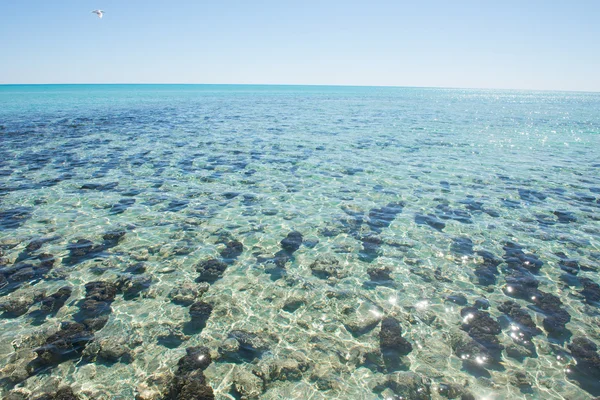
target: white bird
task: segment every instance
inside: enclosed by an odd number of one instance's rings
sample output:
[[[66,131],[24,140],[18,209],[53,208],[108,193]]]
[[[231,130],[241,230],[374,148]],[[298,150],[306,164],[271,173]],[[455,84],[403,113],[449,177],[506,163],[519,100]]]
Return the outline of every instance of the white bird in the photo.
[[[103,16],[104,11],[102,10],[96,9],[98,10],[94,10],[90,13],[95,13],[100,18],[104,17]]]

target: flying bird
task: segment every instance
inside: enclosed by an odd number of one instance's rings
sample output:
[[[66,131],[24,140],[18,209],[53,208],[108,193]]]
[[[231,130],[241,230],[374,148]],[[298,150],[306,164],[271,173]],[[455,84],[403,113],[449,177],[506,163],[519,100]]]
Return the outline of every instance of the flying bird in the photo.
[[[100,18],[104,17],[103,16],[104,11],[102,10],[96,9],[98,10],[94,10],[90,13],[95,13]]]

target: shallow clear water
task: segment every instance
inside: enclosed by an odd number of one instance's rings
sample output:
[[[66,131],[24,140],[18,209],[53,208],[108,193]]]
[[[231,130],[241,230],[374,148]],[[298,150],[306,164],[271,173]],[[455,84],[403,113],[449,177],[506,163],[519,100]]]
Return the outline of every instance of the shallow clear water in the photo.
[[[0,377],[4,395],[31,397],[68,384],[81,399],[163,399],[178,373],[178,363],[190,346],[207,346],[213,359],[203,374],[217,398],[399,398],[446,398],[468,392],[478,399],[526,398],[585,399],[600,395],[600,357],[587,341],[600,345],[600,111],[600,94],[578,93],[396,88],[152,85],[0,86],[0,300],[5,310],[0,319]],[[412,344],[409,352],[384,344],[381,319],[395,327],[390,317],[400,324],[402,341],[392,328],[393,343]],[[65,322],[81,324],[85,337],[69,335],[63,348],[56,341],[69,330]],[[87,282],[104,282],[105,296],[96,297]],[[72,288],[63,297],[51,295],[64,286]],[[208,259],[216,259],[217,273],[205,266]]]

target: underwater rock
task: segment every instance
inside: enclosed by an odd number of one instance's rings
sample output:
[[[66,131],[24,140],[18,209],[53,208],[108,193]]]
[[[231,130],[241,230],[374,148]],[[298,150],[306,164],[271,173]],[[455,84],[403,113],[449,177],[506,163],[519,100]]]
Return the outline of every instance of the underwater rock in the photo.
[[[108,316],[111,312],[111,304],[114,300],[117,293],[117,288],[115,284],[102,281],[89,282],[85,285],[86,291],[86,295],[79,305],[80,310],[74,317],[75,321],[84,323],[90,331],[96,331],[104,327],[108,320]]]
[[[183,284],[174,288],[169,292],[168,296],[171,301],[175,304],[184,306],[188,306],[194,303],[197,299],[201,297],[203,293],[207,292],[210,286],[209,284],[205,282],[197,285],[187,282]]]
[[[226,247],[220,253],[221,257],[225,259],[234,259],[241,255],[243,251],[243,244],[238,241],[234,240],[226,243]]]
[[[17,289],[25,282],[33,283],[46,275],[53,267],[55,260],[52,255],[43,253],[37,256],[39,263],[19,262],[9,267],[0,268],[0,280],[1,284],[0,289],[4,292],[11,292]]]
[[[537,354],[535,350],[535,346],[532,344],[524,345],[521,343],[518,345],[514,343],[511,343],[506,346],[506,352],[507,356],[512,358],[521,362],[526,358],[536,357]]]
[[[463,317],[463,322],[461,329],[467,332],[469,336],[492,352],[497,353],[504,349],[496,335],[501,334],[501,328],[498,322],[490,316],[490,314],[484,311],[481,311],[471,307],[461,309],[461,317]]]
[[[558,252],[554,253],[559,257],[559,267],[564,271],[568,273],[573,275],[577,275],[581,269],[579,264],[577,260],[568,258],[566,254],[562,252]]]
[[[447,296],[445,299],[445,301],[453,303],[462,306],[467,305],[468,302],[466,297],[464,295],[460,294],[454,294]]]
[[[119,183],[117,182],[113,182],[109,183],[102,184],[98,183],[88,183],[84,184],[79,188],[82,190],[91,190],[104,191],[108,191],[113,189],[117,187]]]
[[[186,350],[186,355],[178,361],[178,374],[185,374],[193,372],[197,370],[204,370],[211,364],[212,360],[210,353],[210,351],[207,347],[201,346],[203,347],[188,347]]]
[[[558,338],[568,336],[570,335],[570,331],[566,328],[566,324],[570,321],[570,315],[565,309],[561,308],[562,304],[561,300],[556,296],[552,294],[538,291],[531,300],[539,311],[546,315],[543,321],[543,327],[548,332],[550,337]]]
[[[566,223],[577,222],[577,219],[573,212],[563,211],[557,210],[559,211],[554,211],[553,214],[558,218],[558,222],[562,223]]]
[[[12,296],[0,303],[0,310],[4,311],[2,317],[14,318],[23,315],[28,312],[30,307],[36,303],[42,300],[45,296],[45,292],[41,291],[36,291],[36,292],[18,295],[19,296]]]
[[[201,332],[204,328],[213,311],[213,307],[211,304],[201,301],[193,303],[190,307],[189,312],[191,320],[185,324],[184,329],[184,333],[189,334],[193,334]]]
[[[512,300],[508,300],[498,307],[498,310],[506,314],[514,325],[511,328],[511,336],[514,340],[521,341],[530,341],[532,336],[538,335],[542,333],[540,329],[535,324],[531,316],[518,304]]]
[[[476,254],[480,256],[484,260],[476,268],[474,272],[478,279],[480,285],[487,286],[496,284],[496,278],[499,273],[497,268],[502,262],[502,260],[489,251],[483,250],[479,250]]]
[[[106,249],[114,247],[120,243],[125,236],[127,231],[123,230],[114,230],[112,231],[106,232],[103,236],[104,244],[104,248]]]
[[[586,278],[581,278],[580,281],[583,286],[583,290],[579,294],[583,295],[587,303],[593,305],[600,307],[600,286],[590,279]]]
[[[510,274],[505,276],[506,285],[504,289],[505,294],[509,296],[524,299],[530,301],[535,297],[538,292],[539,280],[527,271],[517,270],[512,270]]]
[[[360,238],[363,246],[359,256],[362,261],[368,262],[372,261],[380,255],[380,248],[383,242],[379,236],[373,235],[367,235]]]
[[[375,208],[370,210],[368,214],[367,224],[371,229],[374,232],[380,233],[383,228],[389,227],[398,214],[402,213],[405,203],[401,202],[392,202],[381,208]]]
[[[137,275],[142,274],[146,272],[146,267],[143,262],[138,262],[126,268],[124,272],[127,273]]]
[[[400,357],[407,355],[412,351],[412,344],[402,337],[402,329],[399,322],[392,317],[388,317],[382,320],[381,327],[379,334],[380,349],[388,372],[398,371],[401,367]]]
[[[577,381],[583,389],[595,396],[600,395],[600,354],[597,352],[598,348],[596,344],[589,339],[584,337],[575,337],[570,345],[566,345],[577,362],[576,365],[571,365],[567,372],[568,377]]]
[[[373,304],[368,302],[362,302],[356,307],[346,307],[343,311],[344,315],[343,320],[344,327],[355,336],[360,336],[374,329],[383,318],[383,313],[381,309]]]
[[[292,313],[294,312],[303,305],[306,304],[304,300],[300,298],[291,298],[286,300],[282,308],[285,311]]]
[[[468,224],[472,224],[471,214],[464,210],[458,209],[453,209],[450,207],[448,202],[444,199],[443,203],[436,206],[436,215],[442,219],[447,220],[451,219],[463,223]]]
[[[505,251],[504,259],[508,267],[512,269],[524,269],[533,273],[538,273],[543,265],[543,262],[539,260],[536,255],[524,253],[521,246],[519,244],[512,242],[506,242],[503,248]]]
[[[197,282],[207,282],[212,284],[222,277],[224,273],[228,266],[227,264],[221,261],[214,259],[210,258],[201,262],[196,268],[196,271],[200,273],[200,275],[197,279]]]
[[[473,339],[465,332],[453,332],[451,339],[451,346],[455,353],[460,359],[466,367],[478,369],[482,369],[487,367],[494,361],[498,361],[497,358],[499,355],[497,351],[493,356],[488,349]]]
[[[416,224],[421,225],[427,225],[441,232],[445,227],[445,223],[432,214],[424,215],[420,214],[416,214],[414,220]]]
[[[412,372],[395,372],[386,376],[384,381],[374,388],[374,392],[379,393],[388,388],[400,399],[423,400],[427,400],[431,399],[431,394],[430,390],[431,384],[430,380],[426,377],[420,374]]]
[[[56,392],[45,393],[39,396],[36,396],[31,399],[36,400],[80,400],[80,397],[76,395],[71,387],[66,386],[66,387],[59,388]],[[31,397],[27,396],[28,400]]]
[[[280,242],[281,248],[291,254],[298,250],[302,244],[303,240],[303,237],[301,233],[296,231],[292,231]]]
[[[376,282],[384,282],[393,280],[391,276],[392,270],[389,266],[380,266],[378,267],[372,267],[367,270],[367,274],[369,275],[371,281]]]
[[[253,370],[254,374],[262,379],[267,384],[274,381],[297,381],[302,379],[302,373],[307,370],[307,365],[301,363],[297,360],[290,358],[276,358],[278,359],[261,360]]]
[[[264,391],[264,381],[254,374],[249,372],[243,366],[236,366],[233,373],[233,383],[235,390],[240,396],[243,399],[257,399]]]
[[[521,189],[518,189],[519,196],[520,196],[522,200],[530,202],[537,202],[545,200],[547,196],[540,192],[533,190],[519,188]]]
[[[463,386],[458,384],[448,383],[440,383],[437,388],[437,391],[441,397],[442,396],[448,399],[455,399],[459,397],[463,400],[465,400],[464,396],[468,394],[467,389]]]
[[[347,275],[343,269],[343,267],[339,265],[339,261],[335,257],[331,256],[319,256],[309,267],[313,275],[319,278],[323,279],[334,278],[341,279],[346,277]]]
[[[207,368],[213,360],[210,357],[209,350],[205,347],[190,347],[186,349],[186,355],[179,360],[178,364],[178,368],[172,381],[167,395],[164,400],[211,400],[215,398],[213,390],[206,382],[203,370]]]
[[[132,198],[126,198],[119,200],[119,202],[115,204],[111,205],[109,213],[114,215],[123,213],[129,208],[136,203],[136,199]]]
[[[228,338],[219,349],[224,358],[234,362],[250,362],[256,359],[260,359],[264,353],[268,350],[269,346],[268,342],[258,334],[242,330],[234,330],[228,333]]]
[[[124,275],[117,280],[116,285],[117,289],[124,294],[124,299],[129,300],[139,296],[141,292],[142,292],[148,289],[152,283],[152,278],[148,276],[138,275]]]
[[[33,373],[40,368],[44,368],[47,366],[54,366],[68,360],[80,357],[87,344],[94,340],[94,336],[93,332],[87,329],[85,325],[74,322],[63,322],[59,331],[47,338],[44,345],[34,350],[37,354],[37,358],[30,363],[30,367]]]
[[[475,300],[473,307],[474,307],[479,310],[487,310],[490,306],[489,300],[488,300],[484,298],[479,298]]]
[[[78,257],[83,257],[94,251],[96,247],[92,241],[85,239],[79,239],[74,243],[72,243],[67,246],[67,250],[70,252],[70,256],[75,258]]]
[[[104,250],[104,246],[100,245],[96,245],[91,241],[87,239],[79,239],[75,242],[67,245],[67,249],[69,252],[69,257],[68,257],[62,261],[68,265],[73,265],[78,263],[82,261],[96,256],[96,255]]]
[[[525,372],[517,371],[510,377],[510,383],[514,386],[522,388],[527,387],[531,387],[531,383],[532,379]]]
[[[466,237],[453,238],[453,242],[451,246],[451,250],[455,253],[464,256],[473,254],[473,243],[471,239]]]
[[[127,363],[131,362],[133,359],[131,352],[131,350],[123,340],[119,338],[106,337],[101,339],[95,339],[92,343],[88,344],[83,352],[83,357],[91,361],[95,361],[96,359],[100,359],[111,362],[116,362],[121,361]]]
[[[48,296],[43,298],[40,302],[40,310],[45,313],[52,314],[56,313],[59,309],[63,307],[66,302],[71,295],[72,291],[72,287],[66,286],[61,288],[56,292]]]
[[[7,229],[15,229],[21,226],[30,218],[32,214],[33,208],[27,207],[17,207],[11,209],[0,211],[0,230]]]

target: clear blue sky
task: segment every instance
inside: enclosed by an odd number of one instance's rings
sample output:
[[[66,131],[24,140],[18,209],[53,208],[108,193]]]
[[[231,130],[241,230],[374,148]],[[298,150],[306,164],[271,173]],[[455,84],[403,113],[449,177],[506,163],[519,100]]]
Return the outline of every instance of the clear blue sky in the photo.
[[[0,83],[234,83],[375,85],[544,89],[600,91],[600,0],[464,0],[362,0],[293,0],[0,0]],[[90,12],[97,7],[107,11],[102,21]]]

